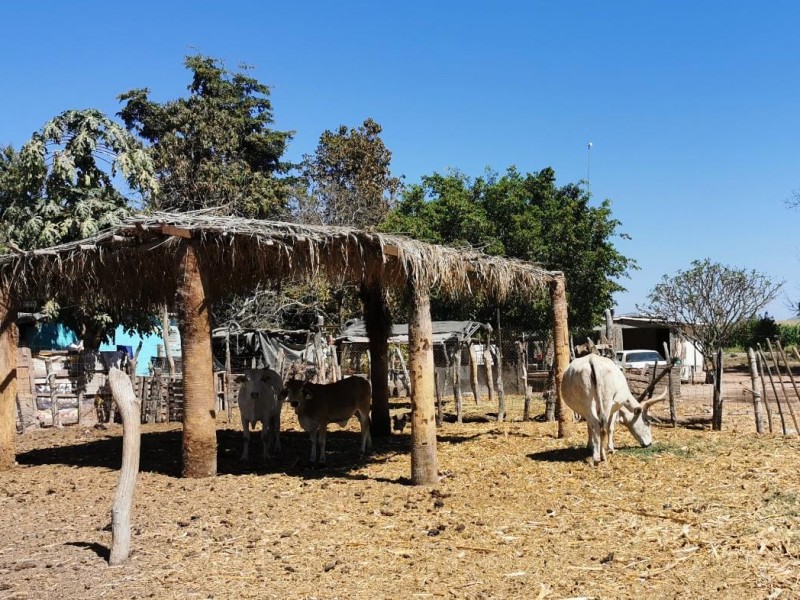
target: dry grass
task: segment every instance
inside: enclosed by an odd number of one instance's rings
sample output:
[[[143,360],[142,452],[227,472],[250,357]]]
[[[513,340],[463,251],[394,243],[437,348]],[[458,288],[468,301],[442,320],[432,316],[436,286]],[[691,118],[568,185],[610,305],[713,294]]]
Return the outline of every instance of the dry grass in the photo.
[[[380,444],[371,458],[358,460],[354,428],[329,434],[329,467],[318,470],[304,468],[309,443],[285,408],[285,452],[274,463],[240,466],[241,433],[220,421],[219,477],[209,480],[179,479],[180,433],[175,426],[145,426],[141,475],[135,499],[133,553],[128,565],[110,569],[104,560],[110,543],[109,518],[121,448],[120,429],[45,431],[19,438],[19,468],[0,474],[0,598],[493,598],[510,597],[543,598],[788,598],[800,597],[800,481],[797,476],[799,442],[797,437],[755,436],[728,419],[729,430],[721,433],[686,429],[657,428],[655,446],[640,450],[624,429],[617,433],[618,453],[606,464],[594,468],[585,461],[583,425],[577,425],[572,440],[556,440],[554,423],[491,422],[490,408],[468,406],[467,424],[445,423],[440,432],[439,459],[443,480],[436,489],[409,487],[408,431]],[[513,419],[521,414],[520,398],[510,398],[509,413]],[[399,403],[392,412],[408,410]]]

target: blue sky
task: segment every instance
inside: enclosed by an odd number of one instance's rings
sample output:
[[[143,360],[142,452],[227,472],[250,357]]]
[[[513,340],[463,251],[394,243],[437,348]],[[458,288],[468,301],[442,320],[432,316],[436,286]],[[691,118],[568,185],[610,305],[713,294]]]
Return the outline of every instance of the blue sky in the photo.
[[[800,2],[679,1],[425,2],[150,2],[76,2],[3,3],[1,25],[0,144],[19,146],[44,122],[65,109],[95,107],[112,114],[120,109],[115,96],[132,88],[149,87],[155,100],[182,96],[189,81],[182,57],[197,52],[223,59],[229,67],[250,63],[254,76],[271,87],[277,128],[297,131],[287,158],[296,160],[313,150],[321,132],[343,124],[354,127],[370,116],[384,127],[383,139],[393,154],[392,171],[414,183],[423,175],[453,167],[475,177],[488,166],[501,172],[511,165],[530,172],[552,165],[561,184],[587,178],[588,142],[592,142],[590,180],[594,199],[611,198],[613,213],[632,240],[618,240],[618,248],[642,267],[623,283],[629,291],[618,296],[617,313],[633,312],[659,280],[703,258],[755,270],[786,282],[784,294],[767,309],[776,318],[790,318],[789,300],[800,300],[800,211],[784,204],[800,186]]]

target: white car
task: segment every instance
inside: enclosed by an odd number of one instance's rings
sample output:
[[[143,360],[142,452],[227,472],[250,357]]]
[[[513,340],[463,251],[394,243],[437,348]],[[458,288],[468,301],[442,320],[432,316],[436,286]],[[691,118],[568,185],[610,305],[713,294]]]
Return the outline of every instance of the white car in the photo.
[[[647,366],[651,366],[656,362],[659,367],[664,367],[669,363],[661,356],[659,352],[653,350],[639,349],[631,350],[616,351],[614,361],[622,370],[629,369],[641,369]]]

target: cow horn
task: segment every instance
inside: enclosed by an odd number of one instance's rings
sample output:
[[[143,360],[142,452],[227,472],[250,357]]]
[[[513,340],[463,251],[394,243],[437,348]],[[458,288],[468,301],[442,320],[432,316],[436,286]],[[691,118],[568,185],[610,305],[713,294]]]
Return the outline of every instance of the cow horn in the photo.
[[[656,397],[645,400],[639,404],[644,412],[647,412],[649,409],[651,407],[655,404],[666,399],[667,393],[666,388],[662,393],[662,394]]]

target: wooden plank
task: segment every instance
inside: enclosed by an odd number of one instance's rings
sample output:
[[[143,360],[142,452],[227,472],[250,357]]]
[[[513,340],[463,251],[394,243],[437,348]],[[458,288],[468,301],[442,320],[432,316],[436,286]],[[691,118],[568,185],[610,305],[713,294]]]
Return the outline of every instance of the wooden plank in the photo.
[[[186,239],[192,239],[192,231],[188,229],[176,227],[172,225],[168,224],[161,224],[158,229],[162,234],[171,236],[180,237]]]

